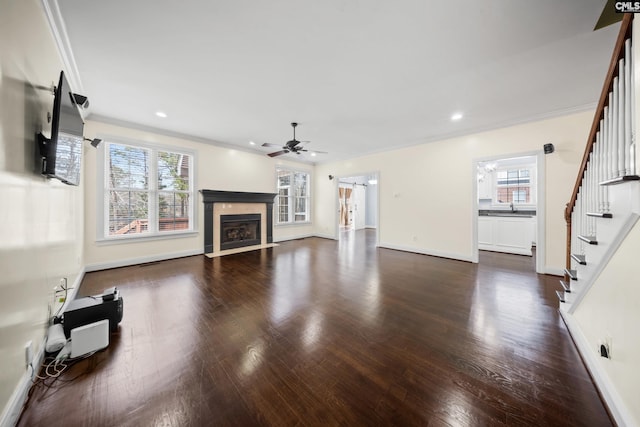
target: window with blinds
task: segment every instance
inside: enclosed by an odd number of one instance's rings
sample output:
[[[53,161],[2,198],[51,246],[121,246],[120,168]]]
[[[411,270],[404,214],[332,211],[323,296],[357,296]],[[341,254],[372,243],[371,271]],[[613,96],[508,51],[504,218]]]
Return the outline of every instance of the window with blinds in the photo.
[[[193,230],[193,155],[175,150],[110,142],[106,142],[105,168],[104,217],[104,238],[124,236],[132,237],[139,236],[159,235]]]
[[[310,222],[310,175],[306,172],[283,169],[277,169],[277,188],[278,192],[277,201],[277,224],[288,224]]]

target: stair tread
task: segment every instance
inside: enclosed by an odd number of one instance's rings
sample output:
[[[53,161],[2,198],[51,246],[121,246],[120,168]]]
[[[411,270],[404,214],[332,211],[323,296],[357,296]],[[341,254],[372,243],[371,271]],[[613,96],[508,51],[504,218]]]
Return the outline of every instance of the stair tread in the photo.
[[[573,280],[578,280],[577,275],[577,270],[569,269],[565,269],[564,271],[566,275],[567,275]]]
[[[563,303],[566,302],[564,294],[564,292],[560,291],[556,291],[556,295],[558,296],[559,301]]]
[[[592,217],[606,218],[608,219],[613,218],[613,217],[612,213],[594,212],[587,212],[586,215]]]
[[[615,178],[600,182],[600,185],[606,186],[607,185],[615,185],[625,183],[625,182],[636,181],[640,180],[640,176],[636,175],[626,175],[624,176]]]
[[[585,255],[573,254],[570,256],[577,262],[582,265],[587,265],[586,258],[586,256]]]
[[[568,282],[563,281],[565,280],[560,280],[560,283],[563,288],[564,292],[566,292],[570,293],[571,291],[570,283]]]
[[[596,245],[598,244],[597,239],[595,235],[578,235],[578,239],[579,239],[592,245]]]

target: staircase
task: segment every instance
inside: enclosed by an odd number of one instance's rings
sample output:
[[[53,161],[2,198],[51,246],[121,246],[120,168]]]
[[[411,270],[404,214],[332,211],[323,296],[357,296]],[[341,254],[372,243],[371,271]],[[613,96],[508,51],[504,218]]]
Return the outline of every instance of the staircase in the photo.
[[[562,289],[557,291],[561,311],[572,313],[603,270],[637,220],[640,212],[640,184],[636,169],[635,114],[635,94],[631,37],[632,33],[632,14],[625,14],[607,76],[600,99],[573,193],[565,211],[565,219],[567,223],[567,248],[565,276],[560,282]]]

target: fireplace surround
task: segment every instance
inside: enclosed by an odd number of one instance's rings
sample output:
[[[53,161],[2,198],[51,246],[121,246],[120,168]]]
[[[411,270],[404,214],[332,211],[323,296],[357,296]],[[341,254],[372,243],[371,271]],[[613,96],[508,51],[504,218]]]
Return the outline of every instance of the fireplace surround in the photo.
[[[250,243],[257,245],[273,244],[273,204],[276,193],[237,192],[214,190],[200,190],[203,197],[204,209],[204,254],[218,253],[233,248],[227,247],[222,243],[221,226],[222,217],[230,215],[260,215],[259,231],[256,231],[256,238]],[[242,234],[240,230],[236,230],[238,234]]]

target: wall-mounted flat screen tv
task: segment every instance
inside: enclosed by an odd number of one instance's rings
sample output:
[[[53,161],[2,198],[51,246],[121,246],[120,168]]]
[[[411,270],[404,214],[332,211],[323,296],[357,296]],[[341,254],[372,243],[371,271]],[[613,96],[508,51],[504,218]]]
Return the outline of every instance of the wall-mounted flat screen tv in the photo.
[[[61,72],[58,86],[56,86],[52,117],[51,135],[50,139],[40,136],[42,160],[42,174],[49,177],[56,178],[67,184],[74,185],[79,185],[82,162],[83,138],[83,119],[73,93],[65,77],[64,72]]]

